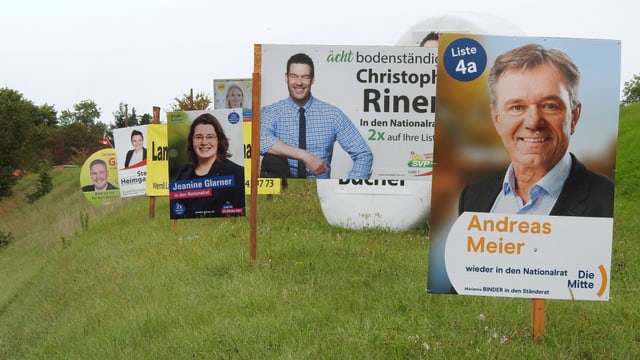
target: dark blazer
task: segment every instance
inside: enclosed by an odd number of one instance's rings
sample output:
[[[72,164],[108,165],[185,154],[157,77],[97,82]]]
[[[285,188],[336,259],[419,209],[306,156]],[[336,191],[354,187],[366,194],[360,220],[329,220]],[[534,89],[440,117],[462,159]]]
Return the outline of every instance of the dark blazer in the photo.
[[[185,164],[176,177],[176,180],[201,179],[230,175],[234,177],[235,185],[233,188],[220,188],[214,189],[211,196],[182,199],[170,201],[171,207],[171,219],[186,218],[212,217],[235,216],[241,216],[245,214],[245,204],[246,200],[244,178],[244,168],[230,160],[227,159],[222,161],[219,160],[215,161],[207,175],[203,176],[198,176],[195,172],[195,166],[191,164]],[[242,209],[242,212],[230,214],[224,214],[222,210],[229,207],[236,209]],[[174,212],[175,207],[179,204],[184,211],[181,213]]]
[[[613,217],[614,183],[609,178],[588,169],[571,153],[571,166],[570,173],[562,188],[560,195],[549,215],[564,216],[607,217]],[[475,183],[468,185],[463,191],[460,197],[458,210],[461,215],[464,211],[479,212],[489,212],[502,186],[506,170],[493,174]]]
[[[125,160],[125,168],[129,167],[130,164],[129,164],[133,154],[135,150],[133,149],[127,152]],[[143,160],[146,160],[147,156],[147,149],[143,147]]]
[[[90,184],[90,185],[83,186],[82,189],[83,192],[91,192],[95,191],[95,186],[94,184]],[[117,190],[118,188],[111,184],[112,183],[107,183],[107,186],[105,190]]]

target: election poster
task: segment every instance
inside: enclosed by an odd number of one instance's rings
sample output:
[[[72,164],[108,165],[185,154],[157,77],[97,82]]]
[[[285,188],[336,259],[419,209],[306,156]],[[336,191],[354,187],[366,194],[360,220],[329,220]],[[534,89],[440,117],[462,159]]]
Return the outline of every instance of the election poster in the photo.
[[[147,134],[147,125],[141,125],[115,129],[113,130],[114,142],[118,167],[118,177],[121,197],[128,197],[145,195],[146,189],[147,167],[147,148],[146,144]]]
[[[147,169],[146,196],[169,196],[168,144],[167,137],[167,124],[149,124],[147,127],[147,148],[150,150],[147,158]]]
[[[431,227],[427,287],[428,293],[551,299],[591,300],[605,301],[609,299],[613,222],[615,163],[618,122],[621,44],[617,40],[488,36],[468,34],[443,34],[440,39],[438,73],[433,177],[431,203]]]
[[[242,113],[243,121],[250,122],[252,115],[252,80],[248,78],[239,78],[235,79],[214,79],[213,85],[214,89],[214,109],[223,109],[242,108]]]
[[[312,45],[266,45],[261,45],[261,85],[260,152],[263,157],[261,171],[284,177],[323,179],[357,179],[423,180],[431,175],[433,164],[432,155],[435,114],[435,94],[427,89],[434,86],[436,79],[437,56],[435,48],[376,46]]]
[[[242,108],[226,109],[170,112],[167,114],[170,215],[171,219],[245,216],[245,197],[242,119]]]
[[[100,205],[109,203],[120,196],[120,190],[118,186],[116,154],[114,148],[106,148],[95,152],[90,156],[86,160],[82,167],[80,175],[80,186],[86,198],[94,205]]]
[[[214,103],[216,109],[242,108],[243,120],[242,126],[243,130],[244,145],[245,191],[247,195],[251,195],[251,188],[250,184],[251,174],[251,161],[252,133],[252,79],[214,79]],[[259,194],[277,194],[281,192],[281,179],[259,179],[257,188]]]

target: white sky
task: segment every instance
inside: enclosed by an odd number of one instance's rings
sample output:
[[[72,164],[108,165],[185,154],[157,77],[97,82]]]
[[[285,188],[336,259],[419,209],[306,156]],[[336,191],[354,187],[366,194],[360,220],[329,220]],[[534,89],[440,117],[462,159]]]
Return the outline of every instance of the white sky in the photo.
[[[412,26],[428,18],[471,12],[488,14],[511,23],[529,36],[613,39],[622,41],[621,86],[640,71],[640,44],[637,37],[640,26],[630,0],[556,0],[520,1],[486,0],[431,1],[427,0],[326,0],[311,2],[280,0],[22,0],[3,3],[0,16],[0,86],[17,90],[37,105],[50,104],[59,112],[83,100],[95,100],[102,113],[100,121],[111,123],[121,101],[139,114],[152,113],[152,106],[160,106],[162,122],[174,98],[189,91],[204,92],[213,97],[213,79],[250,78],[253,71],[253,44],[275,44],[395,45]]]

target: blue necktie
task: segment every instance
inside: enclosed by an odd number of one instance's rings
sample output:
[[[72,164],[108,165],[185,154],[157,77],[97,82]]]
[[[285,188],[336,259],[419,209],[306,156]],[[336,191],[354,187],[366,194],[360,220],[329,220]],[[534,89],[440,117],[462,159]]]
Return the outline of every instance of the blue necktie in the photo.
[[[306,150],[306,119],[304,114],[305,112],[305,108],[300,108],[299,111],[299,148],[305,150]],[[306,178],[306,169],[303,162],[298,159],[297,178]]]

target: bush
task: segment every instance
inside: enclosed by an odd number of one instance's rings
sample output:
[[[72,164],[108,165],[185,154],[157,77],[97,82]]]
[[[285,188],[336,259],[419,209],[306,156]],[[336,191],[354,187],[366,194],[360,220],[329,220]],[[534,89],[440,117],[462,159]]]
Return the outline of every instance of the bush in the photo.
[[[15,184],[17,182],[17,178],[13,174],[13,169],[6,167],[0,169],[0,201],[4,198],[9,197],[12,193],[12,188]]]
[[[32,193],[27,195],[28,201],[30,203],[32,203],[51,191],[53,187],[52,178],[50,174],[48,169],[43,169],[39,174],[39,178],[36,191]]]
[[[12,233],[8,232],[0,231],[0,248],[7,246],[12,240],[13,242],[13,237]]]

